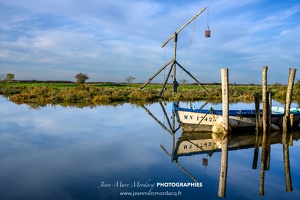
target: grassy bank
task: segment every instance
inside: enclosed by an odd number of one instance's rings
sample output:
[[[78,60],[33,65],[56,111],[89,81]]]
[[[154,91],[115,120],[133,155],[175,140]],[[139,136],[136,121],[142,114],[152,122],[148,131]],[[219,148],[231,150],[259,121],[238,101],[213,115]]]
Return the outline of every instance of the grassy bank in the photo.
[[[75,83],[62,82],[64,83],[54,82],[0,82],[0,93],[1,95],[18,104],[27,103],[25,104],[43,106],[50,104],[54,105],[58,104],[63,105],[89,106],[111,104],[118,104],[126,102],[137,104],[142,104],[155,102],[160,100],[171,101],[191,101],[206,100],[212,102],[221,102],[221,84],[207,84],[203,86],[211,93],[210,94],[206,93],[202,88],[197,85],[180,85],[176,94],[173,94],[172,85],[168,85],[162,96],[159,95],[162,85],[158,84],[150,84],[142,90],[139,90],[141,84],[100,83],[87,83],[83,85],[78,85]],[[234,84],[230,86],[230,102],[252,102],[254,93],[262,94],[262,89],[260,85],[240,85]],[[285,98],[286,86],[277,84],[268,86],[269,91],[272,93],[272,98],[280,102],[284,102]],[[296,83],[294,87],[293,100],[300,103],[300,83]]]

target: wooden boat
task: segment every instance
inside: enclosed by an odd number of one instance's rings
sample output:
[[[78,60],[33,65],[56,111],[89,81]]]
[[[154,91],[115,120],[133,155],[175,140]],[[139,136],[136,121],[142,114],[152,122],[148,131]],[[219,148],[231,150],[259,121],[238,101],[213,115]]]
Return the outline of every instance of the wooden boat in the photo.
[[[197,109],[193,107],[187,108],[181,108],[178,104],[173,103],[173,111],[175,111],[181,127],[185,131],[191,131],[204,132],[209,131],[218,132],[222,123],[222,110],[206,109]],[[229,110],[229,126],[231,131],[238,130],[254,130],[256,126],[256,114],[255,110]],[[282,120],[284,115],[284,109],[281,107],[273,107],[271,116],[272,120],[272,130],[279,130],[279,128],[282,124]],[[292,114],[293,120],[293,124],[297,126],[299,125],[300,115],[300,109],[293,108],[290,113]]]

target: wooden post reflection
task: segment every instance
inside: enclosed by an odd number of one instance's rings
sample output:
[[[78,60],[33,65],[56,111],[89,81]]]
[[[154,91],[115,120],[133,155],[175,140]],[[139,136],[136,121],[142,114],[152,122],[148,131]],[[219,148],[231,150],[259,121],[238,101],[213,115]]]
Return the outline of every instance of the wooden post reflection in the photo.
[[[289,151],[289,146],[292,145],[292,136],[291,132],[286,131],[288,130],[283,130],[282,139],[283,148],[284,164],[285,175],[286,185],[286,191],[289,192],[293,191],[292,184],[290,168]]]
[[[255,93],[254,98],[256,114],[256,133],[255,142],[254,155],[253,160],[252,169],[257,169],[258,153],[259,153],[260,139],[261,128],[260,123],[260,111],[259,100],[258,93]]]
[[[286,191],[289,192],[293,191],[292,184],[290,169],[289,152],[289,147],[287,145],[283,145],[284,157],[284,168],[285,172],[286,186]]]
[[[261,163],[260,178],[260,187],[259,191],[260,195],[264,195],[264,186],[265,170],[265,163],[266,159],[265,155],[266,149],[266,135],[265,137],[263,132],[262,148]]]

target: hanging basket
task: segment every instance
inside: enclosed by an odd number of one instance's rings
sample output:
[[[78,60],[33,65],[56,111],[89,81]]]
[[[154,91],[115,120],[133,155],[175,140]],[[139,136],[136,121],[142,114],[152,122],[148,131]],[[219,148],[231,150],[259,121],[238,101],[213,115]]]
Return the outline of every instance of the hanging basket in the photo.
[[[211,37],[211,30],[209,29],[207,30],[205,30],[205,36],[206,38]]]
[[[202,164],[204,166],[208,166],[208,159],[204,158],[203,157]]]

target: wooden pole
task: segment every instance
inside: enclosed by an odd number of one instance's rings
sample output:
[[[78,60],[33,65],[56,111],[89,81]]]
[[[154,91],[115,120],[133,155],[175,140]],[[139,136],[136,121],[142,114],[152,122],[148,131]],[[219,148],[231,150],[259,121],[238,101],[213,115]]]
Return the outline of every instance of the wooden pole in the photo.
[[[261,131],[260,116],[261,112],[260,114],[259,96],[258,93],[255,93],[254,96],[255,107],[256,115],[256,134],[257,134]]]
[[[268,116],[268,108],[267,91],[267,71],[268,67],[266,66],[263,67],[262,78],[262,95],[263,111],[263,132],[264,134],[268,132],[269,127]]]
[[[271,116],[272,112],[271,114],[272,101],[271,92],[267,92],[267,103],[268,113],[268,117],[267,124],[268,122],[268,127],[266,135],[267,136],[266,139],[267,140],[266,143],[266,162],[265,169],[268,170],[269,170],[270,166],[270,161],[271,145],[271,139],[270,141],[271,135],[271,122],[272,124]]]
[[[160,93],[160,96],[162,96],[162,94],[164,91],[167,83],[170,75],[174,66],[174,64],[172,65],[171,66],[167,75],[167,77],[163,85],[162,89]]]
[[[149,79],[147,79],[149,80],[138,89],[140,90],[142,89],[151,82],[156,76],[170,64],[175,61],[173,60],[175,59],[172,59],[168,62],[162,67]]]
[[[204,8],[200,11],[193,17],[180,28],[175,32],[177,34],[184,28],[189,24],[190,24],[191,20],[192,21],[197,17],[203,12],[207,9],[205,8]],[[162,49],[173,37],[174,39],[175,34],[174,34],[169,38],[168,38],[164,44],[162,45]]]
[[[177,52],[176,54],[177,50],[177,41],[178,35],[176,31],[174,34],[174,56],[173,71],[173,92],[176,93],[177,91],[178,84],[176,78],[176,64]]]
[[[223,127],[223,131],[222,152],[221,163],[220,176],[219,183],[218,196],[224,198],[226,193],[226,186],[228,162],[228,143],[229,117],[228,115],[229,111],[229,102],[228,75],[228,70],[227,68],[225,69],[221,69],[222,92],[222,107]]]
[[[263,129],[262,144],[261,165],[266,171],[268,164],[267,166],[268,158],[268,142],[270,138],[269,130],[270,126],[269,117],[269,101],[267,87],[267,71],[268,67],[266,66],[263,67],[263,72],[262,76],[263,80],[263,86],[262,84],[263,90],[262,88],[263,94],[262,93],[263,109]]]
[[[184,28],[192,21],[197,17],[203,12],[207,9],[205,8],[204,8],[200,11],[193,17],[180,28],[176,31],[175,31],[173,35],[166,40],[167,41],[163,43],[162,48],[172,39],[174,38],[174,58],[163,66],[160,70],[155,73],[146,83],[139,88],[140,91],[142,89],[151,82],[154,77],[155,77],[166,67],[173,62],[173,63],[171,68],[173,69],[173,92],[175,93],[177,92],[178,84],[177,80],[176,79],[176,66],[177,62],[174,62],[172,61],[176,61],[177,47],[177,41],[178,33]],[[160,93],[161,96],[165,88],[167,81],[165,81],[165,83]],[[202,87],[203,87],[197,80],[196,82]],[[204,90],[209,94],[210,94],[206,89]],[[169,76],[168,77],[169,79]]]
[[[259,102],[258,93],[255,93],[254,98],[256,114],[256,131],[255,144],[254,153],[252,169],[257,169],[257,165],[258,157],[260,142],[260,134],[261,130],[260,123],[260,109]]]
[[[289,143],[291,139],[292,135],[289,132],[292,126],[291,120],[293,120],[294,119],[290,119],[290,107],[292,94],[294,82],[295,75],[296,73],[296,69],[290,69],[289,73],[289,77],[287,90],[286,97],[285,110],[285,114],[283,118],[283,127],[282,142],[283,146],[284,164],[286,183],[286,191],[289,192],[293,191],[291,177],[290,169],[289,152]]]
[[[202,84],[188,71],[176,61],[175,61],[178,66],[192,78],[196,83],[200,86],[209,94],[211,93],[205,88],[204,89],[204,85],[203,87]]]
[[[283,130],[289,130],[291,128],[290,117],[290,108],[292,93],[294,82],[296,71],[296,69],[292,69],[292,67],[289,72],[289,77],[287,91],[286,95],[285,112],[285,116],[283,118]]]
[[[271,130],[272,118],[272,96],[271,92],[267,92],[268,107],[268,119],[269,131],[268,130],[269,134]]]
[[[267,140],[268,124],[268,112],[267,93],[267,71],[268,67],[266,66],[264,66],[262,72],[262,89],[263,113],[263,128],[262,147],[261,161],[260,180],[260,195],[264,195],[264,183],[265,173],[266,155]]]

